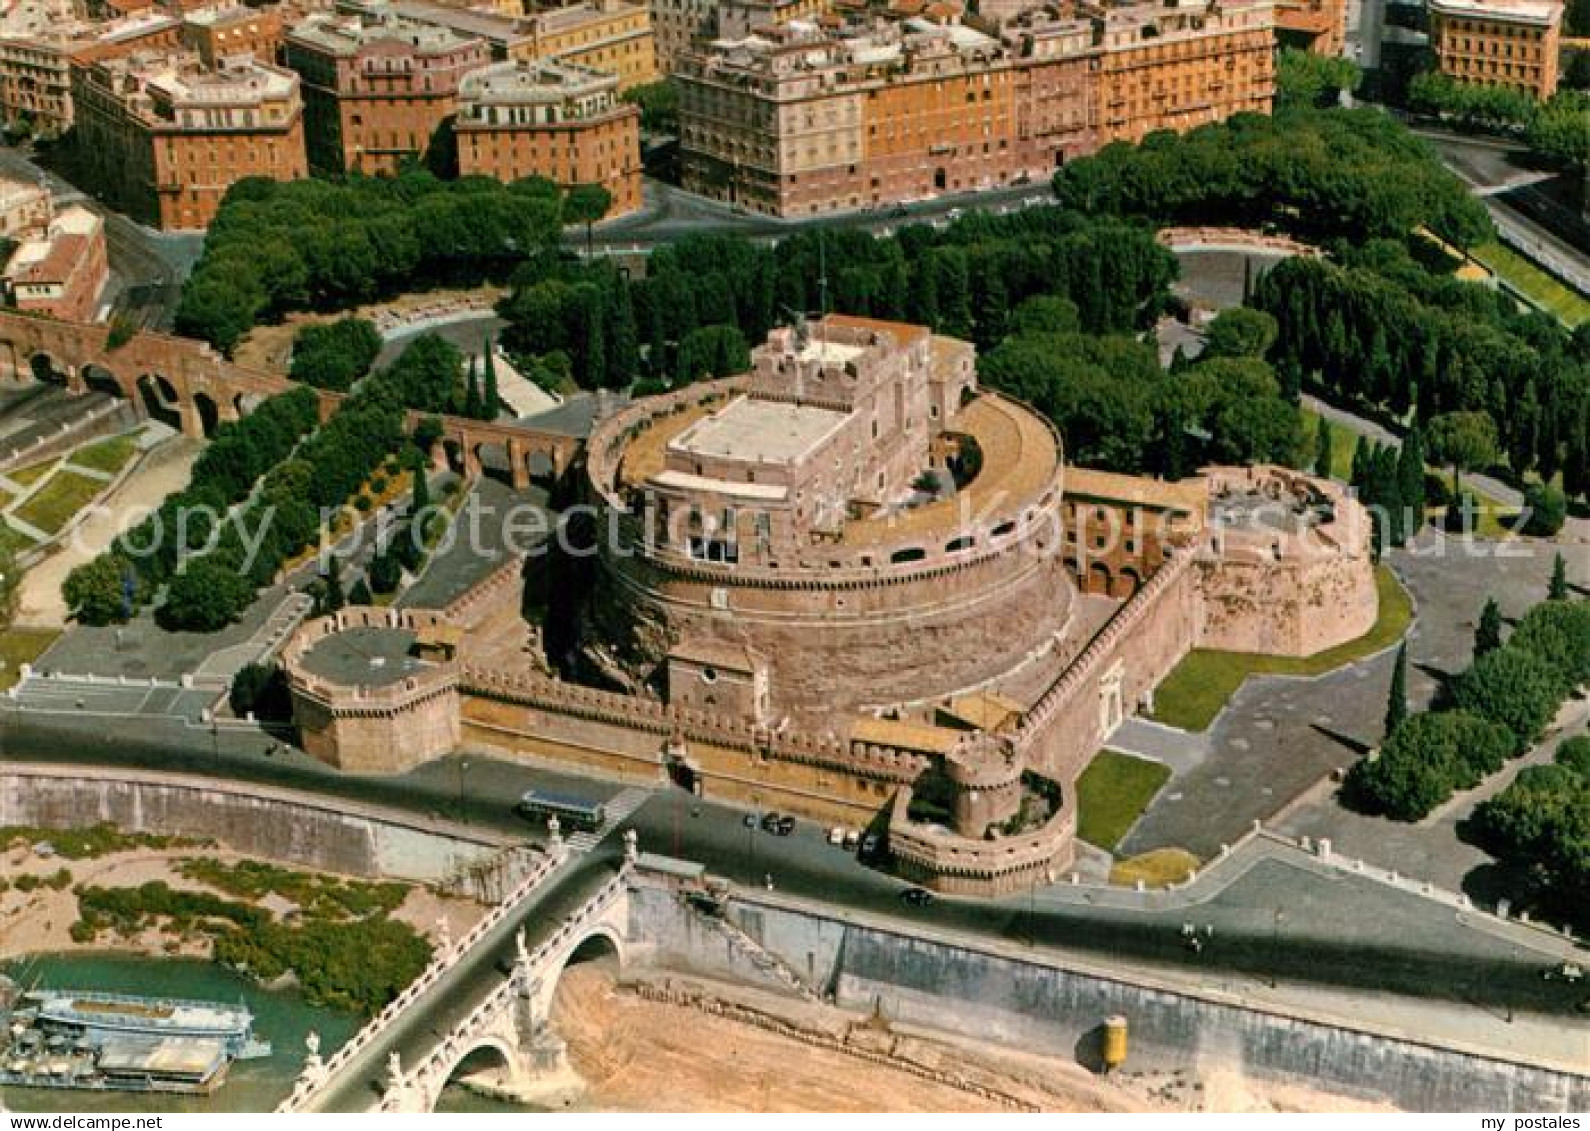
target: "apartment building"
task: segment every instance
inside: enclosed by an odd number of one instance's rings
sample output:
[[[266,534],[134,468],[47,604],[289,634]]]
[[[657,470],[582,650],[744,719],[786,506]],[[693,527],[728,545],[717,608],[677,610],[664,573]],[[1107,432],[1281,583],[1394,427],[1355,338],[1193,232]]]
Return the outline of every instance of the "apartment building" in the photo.
[[[246,56],[230,57],[209,68],[192,52],[164,52],[74,64],[72,74],[79,151],[95,191],[138,220],[169,230],[198,230],[207,227],[231,183],[252,175],[284,180],[306,176],[302,104],[296,74]]]
[[[488,175],[507,182],[536,174],[549,179],[565,189],[582,184],[601,184],[613,195],[612,216],[636,210],[641,204],[640,109],[619,99],[619,79],[613,74],[569,63],[515,60],[486,67],[467,76],[460,87],[455,127],[460,175]]]
[[[1046,179],[1065,161],[1115,139],[1135,140],[1157,128],[1185,129],[1244,110],[1268,111],[1274,93],[1272,0],[1170,2],[1111,7],[1078,4],[1025,10],[992,33],[948,19],[856,20],[837,30],[799,20],[740,39],[702,44],[679,59],[682,176],[686,189],[773,215],[809,215]]]
[[[529,13],[522,24],[523,39],[512,54],[514,58],[558,61],[613,72],[618,76],[621,92],[661,79],[650,14],[644,3],[632,3],[627,0],[585,0],[579,3],[537,8]]]
[[[314,15],[291,29],[285,37],[285,62],[302,80],[310,166],[332,173],[391,174],[428,151],[440,127],[455,111],[458,86],[466,74],[490,62],[490,48],[484,40],[433,22],[420,22],[379,5],[358,10]]]
[[[70,0],[22,0],[0,15],[0,119],[7,123],[27,123],[36,133],[47,136],[61,134],[73,124],[71,60],[107,59],[142,50],[156,50],[177,44],[181,20],[162,11],[149,11],[94,25],[76,17]]]
[[[701,39],[741,39],[751,34],[798,20],[815,20],[833,11],[833,0],[649,0],[649,9],[659,68],[665,73],[673,71],[678,59]]]
[[[1563,4],[1549,0],[1429,0],[1430,40],[1440,71],[1462,81],[1510,87],[1546,100],[1557,88]]]
[[[238,2],[191,11],[184,16],[180,36],[183,45],[198,55],[205,66],[214,67],[225,57],[245,54],[265,62],[281,62],[284,29],[281,10],[277,8],[254,8]]]

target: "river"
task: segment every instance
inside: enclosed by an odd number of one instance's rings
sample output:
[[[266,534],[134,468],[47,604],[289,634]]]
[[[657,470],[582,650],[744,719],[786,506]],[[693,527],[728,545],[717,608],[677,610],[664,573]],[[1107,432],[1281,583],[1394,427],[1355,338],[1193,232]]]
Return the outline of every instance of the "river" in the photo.
[[[49,954],[0,963],[0,972],[27,985],[246,1003],[255,1015],[255,1034],[273,1044],[272,1057],[233,1063],[224,1086],[208,1097],[0,1087],[4,1108],[19,1112],[136,1112],[269,1111],[287,1094],[307,1052],[304,1041],[311,1029],[320,1035],[322,1056],[328,1056],[357,1029],[360,1020],[352,1014],[311,1005],[295,990],[271,990],[207,960],[104,953]],[[445,1090],[436,1110],[458,1112],[509,1112],[526,1110],[468,1092],[455,1084]]]

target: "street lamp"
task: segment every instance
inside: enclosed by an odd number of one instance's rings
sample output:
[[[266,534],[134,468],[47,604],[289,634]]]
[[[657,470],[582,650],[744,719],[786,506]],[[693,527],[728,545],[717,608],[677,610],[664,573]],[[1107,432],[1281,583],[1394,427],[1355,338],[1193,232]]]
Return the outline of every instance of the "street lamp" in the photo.
[[[458,808],[460,820],[467,825],[469,820],[465,803],[465,775],[469,767],[468,759],[460,758],[458,762],[457,782],[458,794]]]
[[[754,887],[756,883],[755,836],[760,824],[760,812],[758,796],[753,792],[751,799],[753,808],[752,812],[753,820],[747,827],[748,857],[748,873],[747,884]]]
[[[1285,918],[1284,911],[1278,907],[1274,912],[1272,923],[1271,973],[1270,982],[1271,988],[1277,988],[1279,975],[1279,934],[1281,926]]]

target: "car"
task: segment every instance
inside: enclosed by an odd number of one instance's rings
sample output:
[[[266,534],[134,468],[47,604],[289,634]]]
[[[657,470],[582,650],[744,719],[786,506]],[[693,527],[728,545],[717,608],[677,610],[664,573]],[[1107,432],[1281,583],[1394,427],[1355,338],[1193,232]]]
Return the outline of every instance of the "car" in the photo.
[[[859,834],[854,830],[845,830],[843,840],[843,848],[847,851],[857,851],[860,839]]]
[[[870,859],[877,855],[881,845],[881,839],[877,833],[867,833],[860,840],[858,850],[858,858],[865,860]]]
[[[780,817],[775,827],[775,833],[779,836],[788,836],[792,834],[796,826],[796,821],[795,817],[788,815]]]
[[[760,825],[763,830],[770,833],[774,832],[777,828],[781,818],[780,814],[775,811],[769,811],[763,815],[760,821]]]
[[[742,819],[742,825],[748,829],[756,828],[757,824],[757,819],[755,815],[750,813],[745,813]]]
[[[933,903],[933,896],[931,892],[921,888],[909,888],[900,893],[900,900],[909,906],[918,907],[923,907]]]
[[[839,846],[843,845],[845,838],[845,830],[840,826],[833,826],[828,830],[827,837],[828,843],[833,846]]]

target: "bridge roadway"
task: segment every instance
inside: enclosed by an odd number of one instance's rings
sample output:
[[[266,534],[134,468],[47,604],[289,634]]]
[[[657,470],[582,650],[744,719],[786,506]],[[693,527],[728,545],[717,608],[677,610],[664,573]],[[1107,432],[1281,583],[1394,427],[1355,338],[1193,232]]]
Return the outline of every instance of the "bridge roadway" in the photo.
[[[525,904],[494,927],[406,1009],[338,1071],[324,1093],[313,1102],[309,1110],[325,1112],[362,1112],[374,1109],[380,1102],[390,1054],[397,1053],[405,1070],[413,1069],[489,994],[503,985],[513,967],[516,950],[515,934],[523,925],[527,947],[532,948],[555,931],[561,922],[586,902],[616,871],[617,848],[611,839],[592,853],[573,853],[533,891]]]

